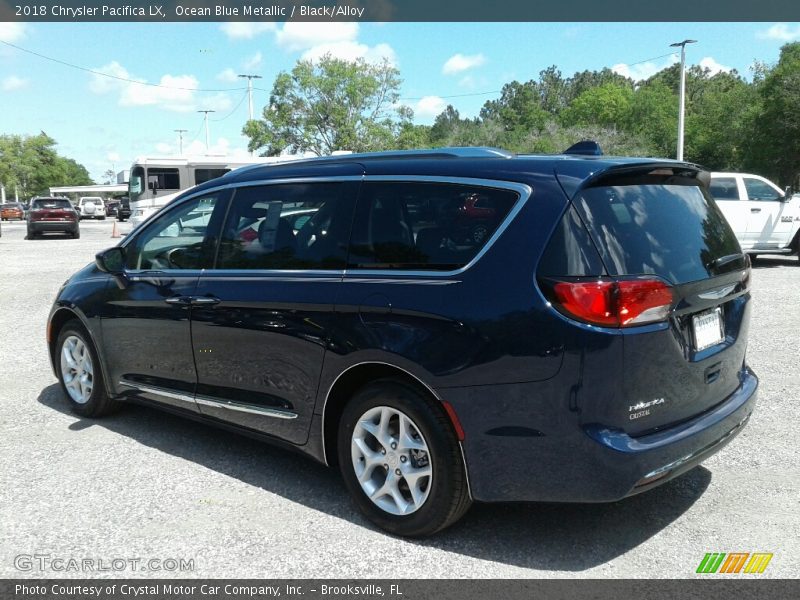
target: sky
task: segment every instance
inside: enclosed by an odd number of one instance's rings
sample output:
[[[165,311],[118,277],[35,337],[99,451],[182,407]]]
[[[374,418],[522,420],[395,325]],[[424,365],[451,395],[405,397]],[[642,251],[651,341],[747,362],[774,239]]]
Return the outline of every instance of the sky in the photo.
[[[485,101],[497,98],[504,83],[536,79],[540,71],[555,64],[565,77],[586,69],[597,70],[607,67],[635,79],[645,78],[679,59],[668,44],[690,38],[699,42],[687,47],[687,65],[700,64],[715,71],[733,69],[748,78],[753,61],[775,63],[782,45],[800,39],[800,23],[273,23],[0,23],[0,40],[80,68],[73,68],[0,43],[0,133],[33,135],[43,131],[58,141],[57,151],[83,164],[97,182],[105,171],[127,169],[136,157],[178,155],[178,129],[184,129],[183,154],[206,153],[202,110],[216,110],[209,115],[210,153],[245,156],[247,141],[240,131],[248,116],[246,82],[236,74],[257,74],[264,78],[254,81],[254,111],[259,116],[278,72],[291,70],[298,59],[319,57],[328,52],[342,58],[389,59],[402,73],[401,102],[414,109],[416,123],[427,124],[450,103],[464,116],[475,117]],[[153,87],[102,76],[87,70],[165,86]]]

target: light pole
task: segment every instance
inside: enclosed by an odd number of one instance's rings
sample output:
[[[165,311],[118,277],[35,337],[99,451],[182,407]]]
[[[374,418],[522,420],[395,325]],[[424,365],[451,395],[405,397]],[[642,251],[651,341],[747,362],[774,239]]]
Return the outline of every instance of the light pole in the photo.
[[[674,47],[681,47],[680,78],[679,107],[678,129],[677,156],[677,160],[683,161],[684,133],[684,119],[685,97],[685,47],[687,44],[696,43],[696,40],[687,39],[680,42],[674,43],[669,46]]]
[[[189,131],[185,129],[176,129],[175,132],[179,134],[179,156],[183,155],[182,145],[183,141],[183,134]]]
[[[210,144],[209,143],[209,135],[208,114],[210,113],[217,112],[213,110],[198,110],[197,113],[204,113],[205,132],[206,144],[206,150],[208,154]]]

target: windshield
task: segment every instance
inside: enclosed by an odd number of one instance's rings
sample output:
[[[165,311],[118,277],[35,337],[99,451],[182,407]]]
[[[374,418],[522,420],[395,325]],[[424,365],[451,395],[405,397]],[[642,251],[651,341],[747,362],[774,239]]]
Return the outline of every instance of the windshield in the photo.
[[[142,195],[145,189],[143,184],[144,178],[144,168],[140,166],[135,166],[131,171],[129,182],[129,197],[131,201],[138,201]]]

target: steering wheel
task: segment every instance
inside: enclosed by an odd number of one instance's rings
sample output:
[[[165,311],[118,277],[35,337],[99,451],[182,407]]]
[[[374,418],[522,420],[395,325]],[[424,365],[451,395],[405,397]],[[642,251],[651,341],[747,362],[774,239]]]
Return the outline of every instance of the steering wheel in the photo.
[[[185,268],[180,262],[185,250],[183,247],[174,247],[160,252],[154,256],[151,262],[152,267],[158,269]]]

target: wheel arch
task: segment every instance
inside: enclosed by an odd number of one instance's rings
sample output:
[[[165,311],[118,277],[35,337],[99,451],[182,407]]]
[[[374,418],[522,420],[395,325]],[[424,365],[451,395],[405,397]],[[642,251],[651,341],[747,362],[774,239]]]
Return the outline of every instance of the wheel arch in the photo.
[[[463,433],[458,418],[453,409],[432,387],[416,375],[407,370],[392,364],[376,361],[369,361],[352,365],[340,373],[333,382],[326,393],[322,411],[322,446],[324,463],[329,466],[335,466],[338,462],[336,447],[339,424],[345,405],[359,389],[373,381],[386,378],[396,379],[415,388],[435,401],[447,418],[458,441],[467,477],[467,484],[469,488],[468,471],[462,445]]]
[[[47,333],[48,352],[51,362],[51,366],[54,373],[57,377],[56,360],[56,344],[61,331],[68,321],[77,320],[90,339],[91,342],[94,347],[98,357],[107,393],[110,397],[113,392],[111,388],[107,373],[102,347],[98,342],[84,315],[73,307],[64,305],[57,307],[48,320]]]

